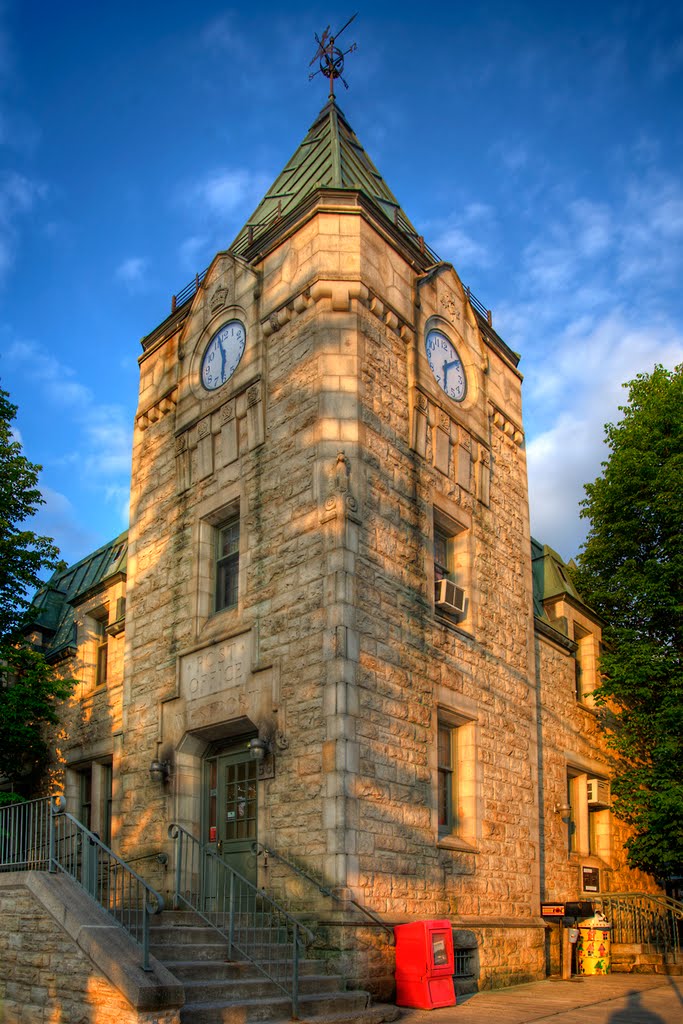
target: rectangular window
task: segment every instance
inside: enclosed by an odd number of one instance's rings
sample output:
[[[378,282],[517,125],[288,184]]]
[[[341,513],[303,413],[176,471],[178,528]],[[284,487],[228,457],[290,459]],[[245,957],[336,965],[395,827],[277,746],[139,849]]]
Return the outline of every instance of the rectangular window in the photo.
[[[80,773],[80,821],[84,824],[86,828],[90,829],[92,820],[92,773],[90,767]]]
[[[434,532],[434,575],[435,581],[446,579],[452,579],[452,566],[453,562],[452,551],[452,545],[449,537],[442,531],[435,527]]]
[[[455,770],[457,762],[456,744],[457,728],[439,721],[438,732],[438,816],[439,836],[457,834],[457,818],[455,809],[457,805],[457,778]]]
[[[470,602],[470,530],[440,510],[435,508],[434,515],[433,550],[434,594],[435,609],[438,614],[447,616],[466,626],[467,620],[471,620],[469,608]]]
[[[95,631],[97,640],[96,661],[96,685],[98,686],[106,684],[108,673],[108,642],[109,638],[107,632],[108,619],[104,617],[99,619],[95,620]]]
[[[216,578],[215,611],[237,606],[238,600],[239,552],[239,519],[235,518],[217,529]]]
[[[599,684],[598,669],[598,664],[600,653],[600,645],[596,636],[575,623],[573,629],[573,637],[577,647],[574,655],[575,661],[575,694],[577,702],[593,708],[595,704],[592,694]]]
[[[103,809],[102,838],[106,845],[111,846],[112,826],[113,779],[113,769],[111,764],[104,764],[102,767],[102,787]]]
[[[567,775],[567,800],[570,809],[567,821],[568,833],[568,853],[583,856],[595,856],[609,862],[611,851],[611,814],[607,801],[598,801],[590,789],[588,775],[578,769],[569,768]],[[591,776],[591,784],[595,777]]]
[[[436,758],[437,776],[437,807],[438,837],[440,841],[457,840],[459,845],[475,845],[477,840],[476,807],[476,763],[475,738],[476,722],[465,718],[454,712],[443,709],[438,713],[437,728],[437,754]]]

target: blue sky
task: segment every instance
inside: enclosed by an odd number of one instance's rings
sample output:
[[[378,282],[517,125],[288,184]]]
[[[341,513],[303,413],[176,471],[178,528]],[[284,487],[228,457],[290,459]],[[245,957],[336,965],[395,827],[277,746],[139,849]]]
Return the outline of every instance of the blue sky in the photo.
[[[493,0],[487,4],[366,4],[342,39],[359,44],[345,66],[350,90],[339,89],[340,106],[415,226],[492,312],[494,327],[522,357],[533,532],[568,558],[575,554],[586,530],[577,513],[583,483],[599,474],[604,422],[617,418],[623,382],[661,362],[672,367],[683,360],[683,9],[676,3],[549,4]],[[19,406],[17,429],[28,457],[44,466],[40,482],[47,500],[37,519],[38,529],[55,537],[68,561],[76,559],[125,529],[139,340],[169,313],[171,296],[227,247],[304,135],[326,98],[326,81],[307,79],[315,32],[338,27],[356,10],[353,6],[261,3],[242,8],[207,0],[198,6],[169,0],[122,0],[110,5],[0,0],[0,382]]]

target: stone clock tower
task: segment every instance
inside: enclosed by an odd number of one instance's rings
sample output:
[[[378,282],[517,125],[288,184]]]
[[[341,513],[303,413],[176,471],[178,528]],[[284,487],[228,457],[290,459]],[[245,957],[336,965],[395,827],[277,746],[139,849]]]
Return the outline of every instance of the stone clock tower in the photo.
[[[332,98],[241,232],[160,326],[143,340],[133,458],[120,785],[115,810],[124,857],[146,840],[163,845],[170,821],[181,824],[265,887],[287,890],[284,874],[253,852],[259,842],[387,922],[445,916],[478,946],[483,974],[533,977],[543,971],[543,930],[538,920],[539,863],[533,606],[526,470],[518,362],[449,263],[442,262],[418,235]],[[325,917],[330,945],[346,949],[347,968],[378,993],[390,987],[391,951],[381,928],[351,928],[328,909]],[[148,781],[151,759],[169,762],[171,779],[164,790]]]

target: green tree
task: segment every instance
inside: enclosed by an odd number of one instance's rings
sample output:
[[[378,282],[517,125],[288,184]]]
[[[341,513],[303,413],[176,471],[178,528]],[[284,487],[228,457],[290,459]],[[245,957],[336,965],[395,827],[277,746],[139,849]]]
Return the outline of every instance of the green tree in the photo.
[[[58,550],[51,540],[23,527],[44,500],[37,486],[39,467],[27,460],[11,426],[17,411],[7,392],[0,388],[0,775],[11,781],[35,782],[50,756],[44,728],[57,724],[57,702],[69,695],[73,681],[59,679],[40,653],[22,642],[21,627],[32,593],[41,584],[41,573],[58,566]]]
[[[4,685],[0,685],[0,775],[14,782],[20,782],[29,787],[37,781],[50,758],[50,749],[46,734],[46,727],[58,725],[58,702],[67,698],[72,691],[73,680],[57,678],[41,653],[26,645],[4,645],[1,649],[3,663]]]
[[[40,585],[43,570],[55,568],[58,562],[58,550],[50,538],[43,537],[21,527],[44,501],[38,486],[38,473],[41,467],[30,462],[23,454],[21,444],[14,436],[11,425],[16,416],[17,407],[10,402],[8,393],[0,387],[0,643],[15,633],[28,606],[30,594]]]
[[[641,374],[628,384],[629,399],[620,422],[606,425],[606,438],[610,453],[601,476],[587,486],[581,515],[590,520],[590,531],[577,563],[576,582],[585,600],[605,618],[604,651],[601,660],[602,681],[596,696],[615,757],[613,789],[615,813],[635,830],[627,845],[629,863],[663,879],[683,872],[683,364],[671,372],[658,364],[650,374]]]

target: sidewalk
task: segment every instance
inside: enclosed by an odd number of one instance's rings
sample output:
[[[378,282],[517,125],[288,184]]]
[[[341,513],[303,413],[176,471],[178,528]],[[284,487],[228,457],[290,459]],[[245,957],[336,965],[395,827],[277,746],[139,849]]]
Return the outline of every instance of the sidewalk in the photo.
[[[432,1010],[401,1009],[400,1024],[644,1024],[683,1024],[683,978],[658,975],[616,974],[616,975],[576,978],[571,981],[549,980],[463,996],[455,1007]]]

